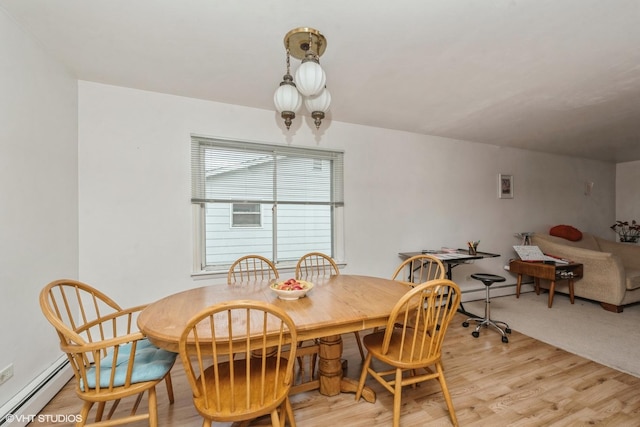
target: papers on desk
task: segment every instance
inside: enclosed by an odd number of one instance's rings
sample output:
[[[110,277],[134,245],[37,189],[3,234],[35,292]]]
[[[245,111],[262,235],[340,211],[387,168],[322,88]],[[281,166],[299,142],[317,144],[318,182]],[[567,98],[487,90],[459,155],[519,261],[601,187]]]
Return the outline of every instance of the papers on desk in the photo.
[[[567,264],[570,263],[566,260],[558,258],[543,254],[543,253],[538,246],[524,245],[517,245],[513,247],[522,261],[540,262],[549,261],[553,262],[557,264]]]
[[[471,255],[466,254],[454,249],[449,249],[447,250],[422,250],[422,254],[428,254],[437,258],[444,261],[449,260],[456,260],[468,258],[478,258]]]
[[[438,253],[434,254],[430,254],[433,256],[441,260],[449,260],[456,259],[473,258],[473,256],[472,255],[457,253]]]

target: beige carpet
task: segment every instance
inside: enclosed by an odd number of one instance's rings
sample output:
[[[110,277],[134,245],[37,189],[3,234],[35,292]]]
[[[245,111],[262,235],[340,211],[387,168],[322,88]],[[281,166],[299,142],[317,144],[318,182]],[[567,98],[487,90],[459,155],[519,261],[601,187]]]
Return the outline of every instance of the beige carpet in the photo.
[[[507,322],[512,329],[549,344],[634,376],[640,377],[640,304],[625,307],[623,313],[613,313],[605,311],[599,304],[589,301],[576,298],[575,304],[571,305],[568,296],[561,294],[555,294],[552,308],[547,307],[548,293],[537,295],[533,292],[522,294],[518,300],[514,295],[491,298],[491,319]],[[467,311],[479,315],[484,315],[484,300],[465,302],[464,307]],[[498,333],[482,330],[480,334]]]

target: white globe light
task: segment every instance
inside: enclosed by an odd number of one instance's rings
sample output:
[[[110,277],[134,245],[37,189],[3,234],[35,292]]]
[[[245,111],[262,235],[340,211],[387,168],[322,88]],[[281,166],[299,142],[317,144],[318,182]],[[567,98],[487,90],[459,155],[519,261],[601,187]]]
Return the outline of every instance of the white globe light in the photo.
[[[274,102],[276,109],[284,120],[286,128],[289,129],[291,125],[292,121],[295,117],[295,113],[300,110],[302,103],[302,98],[295,85],[291,83],[287,83],[287,79],[285,77],[285,81],[279,86],[274,95]],[[290,76],[287,76],[290,82]]]
[[[305,98],[305,106],[310,113],[314,121],[317,130],[319,128],[323,120],[325,117],[325,113],[329,108],[331,101],[331,96],[329,92],[325,87],[318,95],[310,97]]]
[[[285,111],[288,111],[296,113],[300,110],[302,103],[302,98],[294,85],[284,84],[279,86],[274,95],[274,103],[277,111],[281,113]]]
[[[325,88],[317,95],[305,98],[304,102],[306,108],[310,113],[317,112],[325,112],[329,109],[331,101],[331,96],[329,90]]]
[[[295,76],[295,81],[299,92],[305,96],[313,96],[319,94],[325,86],[326,82],[326,75],[319,63],[309,60],[301,64],[296,71]]]

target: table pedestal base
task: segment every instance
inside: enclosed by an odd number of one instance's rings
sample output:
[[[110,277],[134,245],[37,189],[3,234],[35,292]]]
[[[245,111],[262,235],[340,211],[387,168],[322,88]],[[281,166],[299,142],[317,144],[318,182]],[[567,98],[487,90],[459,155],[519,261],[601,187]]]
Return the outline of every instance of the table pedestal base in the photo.
[[[350,378],[344,378],[341,358],[343,345],[341,335],[334,335],[319,339],[319,361],[318,370],[320,382],[320,393],[327,396],[335,396],[342,392],[351,392],[355,393],[357,391],[358,381]],[[373,404],[376,399],[375,392],[365,385],[362,395],[365,400]]]

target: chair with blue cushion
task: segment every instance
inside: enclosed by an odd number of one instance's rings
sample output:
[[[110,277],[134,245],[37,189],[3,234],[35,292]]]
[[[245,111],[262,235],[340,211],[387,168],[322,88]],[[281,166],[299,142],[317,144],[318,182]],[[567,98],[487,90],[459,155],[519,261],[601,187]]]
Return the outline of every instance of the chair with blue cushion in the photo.
[[[95,418],[96,424],[117,425],[148,419],[149,425],[154,427],[158,424],[155,386],[165,379],[170,403],[174,401],[170,372],[177,355],[154,346],[135,327],[135,317],[145,306],[123,309],[114,301],[101,292],[84,283],[72,280],[58,280],[48,284],[40,293],[40,305],[44,315],[57,331],[60,341],[61,350],[66,353],[76,378],[76,393],[84,402],[77,426],[92,425],[87,423],[90,410],[98,402]],[[111,420],[121,399],[136,395],[130,415]],[[148,393],[148,413],[136,414],[140,402],[145,392]],[[103,420],[105,405],[109,401],[113,403],[107,416]]]

